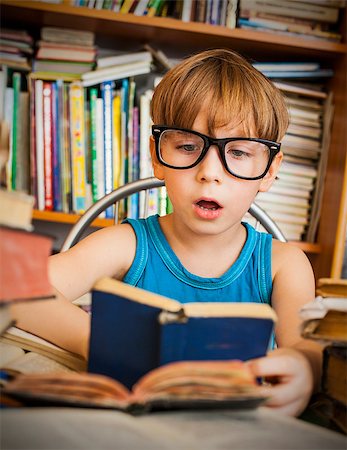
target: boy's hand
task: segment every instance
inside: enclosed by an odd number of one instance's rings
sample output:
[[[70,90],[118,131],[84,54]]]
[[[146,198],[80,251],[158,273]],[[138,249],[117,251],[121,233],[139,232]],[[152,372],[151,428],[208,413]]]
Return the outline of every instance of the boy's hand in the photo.
[[[266,378],[266,383],[260,387],[261,394],[269,398],[265,406],[273,408],[284,414],[292,416],[297,416],[303,412],[307,405],[313,392],[314,382],[311,367],[306,357],[300,351],[288,348],[276,349],[270,353],[266,357],[255,359],[249,362],[250,367],[255,376]]]

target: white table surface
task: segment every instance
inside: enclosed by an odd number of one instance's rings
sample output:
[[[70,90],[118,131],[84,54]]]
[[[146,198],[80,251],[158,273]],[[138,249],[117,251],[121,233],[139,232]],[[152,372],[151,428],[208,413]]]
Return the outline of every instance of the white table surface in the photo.
[[[0,446],[1,450],[14,449],[30,450],[35,449],[84,449],[157,450],[211,450],[215,449],[246,450],[296,450],[305,449],[320,450],[347,449],[347,438],[339,433],[328,430],[316,425],[309,424],[298,419],[285,417],[265,408],[249,411],[233,411],[229,410],[209,411],[177,411],[159,412],[138,416],[133,416],[119,411],[65,408],[8,408],[0,410],[0,424],[1,428]]]

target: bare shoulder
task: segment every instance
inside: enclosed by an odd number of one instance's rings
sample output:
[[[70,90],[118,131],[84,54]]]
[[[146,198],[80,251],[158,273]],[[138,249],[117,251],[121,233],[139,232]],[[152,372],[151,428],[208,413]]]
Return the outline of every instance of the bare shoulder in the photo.
[[[67,298],[72,300],[89,291],[97,280],[103,277],[113,277],[121,280],[130,267],[134,259],[136,252],[136,237],[132,227],[128,224],[122,224],[105,228],[94,232],[82,240],[66,252],[55,255],[50,258],[49,269],[52,284]]]
[[[74,252],[80,256],[92,255],[95,262],[104,267],[105,275],[119,277],[128,270],[135,256],[136,248],[136,238],[132,227],[128,224],[122,224],[104,228],[93,233],[79,242],[79,244],[72,248],[69,252]]]
[[[300,267],[308,267],[311,271],[311,266],[309,261],[305,253],[298,247],[292,244],[285,242],[285,243],[274,239],[272,249],[272,265],[273,277],[278,273],[282,271],[291,267],[296,268],[300,271]]]

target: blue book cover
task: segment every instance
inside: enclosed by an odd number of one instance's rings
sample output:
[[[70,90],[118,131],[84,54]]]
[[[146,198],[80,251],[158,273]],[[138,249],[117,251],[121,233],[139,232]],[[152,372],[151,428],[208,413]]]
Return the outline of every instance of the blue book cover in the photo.
[[[265,355],[271,340],[276,316],[270,305],[253,303],[182,303],[135,287],[110,278],[104,278],[95,285],[92,294],[92,308],[91,331],[88,364],[88,371],[109,376],[119,381],[130,388],[145,374],[164,364],[175,361],[202,360],[244,360]]]

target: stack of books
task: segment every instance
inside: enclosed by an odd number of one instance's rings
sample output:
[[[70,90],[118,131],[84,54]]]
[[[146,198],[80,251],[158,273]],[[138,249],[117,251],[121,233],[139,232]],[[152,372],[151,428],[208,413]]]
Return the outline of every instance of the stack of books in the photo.
[[[152,56],[149,51],[142,51],[138,52],[129,53],[123,52],[109,56],[103,56],[97,57],[96,64],[96,69],[85,73],[81,76],[83,87],[94,86],[103,82],[117,80],[138,75],[149,73],[151,70]]]
[[[89,31],[81,31],[64,28],[48,27],[41,28],[41,39],[37,44],[37,49],[33,65],[33,71],[60,75],[65,74],[69,77],[75,75],[75,78],[83,73],[91,70],[95,66],[96,48],[94,44],[95,36],[93,32]]]
[[[12,322],[9,307],[12,302],[42,299],[55,297],[48,278],[48,258],[51,252],[52,238],[33,232],[31,222],[34,199],[28,194],[0,189],[0,252],[2,260],[7,262],[2,267],[0,273],[0,333],[4,332]]]
[[[54,292],[48,277],[48,258],[51,253],[53,238],[34,231],[31,223],[34,198],[24,193],[0,189],[0,249],[1,259],[7,262],[1,266],[0,277],[0,370],[10,374],[19,372],[30,373],[57,371],[84,370],[86,365],[83,359],[19,328],[15,327],[11,306],[16,303],[30,303],[46,299],[54,298]]]
[[[33,38],[24,30],[20,30],[1,28],[0,45],[0,64],[5,65],[13,69],[28,71],[31,69],[31,59],[33,52]]]
[[[323,183],[327,163],[333,107],[332,102],[332,94],[325,91],[319,83],[305,83],[301,81],[302,73],[329,72],[315,63],[290,62],[286,63],[255,63],[254,67],[267,74],[277,74],[273,82],[283,93],[289,112],[290,122],[286,133],[281,142],[284,159],[277,178],[268,192],[258,193],[256,203],[265,210],[280,228],[287,240],[314,242],[321,210]],[[290,73],[290,78],[296,75],[297,79],[289,81],[285,80],[286,73]],[[282,73],[283,78],[277,76]]]
[[[237,26],[241,28],[259,30],[274,34],[280,34],[292,37],[298,37],[308,39],[317,39],[325,41],[340,42],[342,37],[339,28],[341,17],[340,10],[346,6],[345,0],[321,0],[318,2],[314,0],[297,1],[289,0],[240,0],[239,5],[239,16],[237,22]]]
[[[317,281],[316,300],[304,306],[300,313],[303,320],[302,327],[302,333],[303,337],[324,343],[322,374],[321,387],[320,392],[312,406],[317,413],[327,419],[340,430],[347,434],[347,279],[324,278]]]

